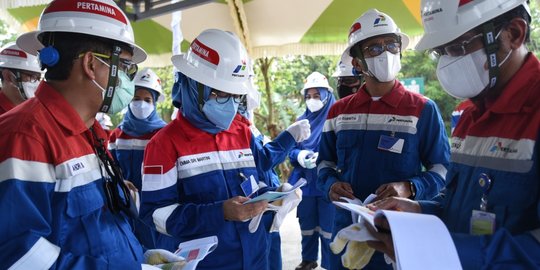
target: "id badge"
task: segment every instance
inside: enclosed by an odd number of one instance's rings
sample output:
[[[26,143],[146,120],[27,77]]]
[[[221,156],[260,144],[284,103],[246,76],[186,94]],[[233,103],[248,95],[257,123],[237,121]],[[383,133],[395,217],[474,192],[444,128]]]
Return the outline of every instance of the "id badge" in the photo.
[[[381,135],[379,140],[378,149],[387,151],[395,153],[401,154],[404,144],[404,139],[385,135]]]
[[[253,194],[259,190],[259,186],[255,178],[254,178],[252,174],[251,176],[243,181],[240,185],[243,192],[246,197],[250,197]]]
[[[474,235],[490,235],[494,233],[495,229],[495,223],[496,215],[493,213],[477,210],[473,210],[470,222],[470,233]]]

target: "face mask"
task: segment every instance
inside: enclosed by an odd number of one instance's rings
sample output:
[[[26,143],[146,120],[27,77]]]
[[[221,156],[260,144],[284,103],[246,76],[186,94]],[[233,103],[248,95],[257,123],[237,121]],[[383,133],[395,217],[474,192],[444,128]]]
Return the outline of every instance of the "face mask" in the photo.
[[[368,76],[371,75],[381,82],[389,82],[395,79],[397,75],[401,68],[400,58],[400,54],[393,54],[385,50],[382,54],[375,57],[365,58],[366,63],[368,67]]]
[[[27,99],[29,99],[35,96],[35,93],[39,84],[39,81],[35,81],[37,82],[22,82],[22,87]]]
[[[437,76],[444,90],[454,97],[461,98],[471,98],[480,94],[489,85],[489,70],[485,68],[487,61],[487,56],[484,49],[480,49],[472,53],[463,56],[455,57],[444,55],[440,57],[437,68]],[[506,61],[512,52],[511,49],[504,59],[498,64],[499,68]]]
[[[218,103],[217,99],[208,99],[203,106],[202,110],[208,120],[214,124],[218,128],[224,130],[228,130],[238,110],[239,103],[234,102],[234,98],[229,98],[224,104]]]
[[[310,110],[312,112],[316,112],[323,108],[324,107],[324,103],[319,99],[315,99],[311,98],[311,99],[306,100],[306,105],[309,111]]]
[[[142,100],[138,100],[136,101],[132,101],[129,105],[131,111],[135,117],[142,120],[148,118],[150,115],[154,110],[155,106],[152,104]]]
[[[122,111],[122,109],[126,108],[131,101],[133,97],[135,90],[134,82],[130,80],[130,79],[124,71],[118,71],[118,78],[119,84],[115,88],[113,99],[109,109],[107,112],[113,114]],[[106,91],[102,86],[101,86],[93,79],[93,83],[102,90],[102,96],[104,100]]]

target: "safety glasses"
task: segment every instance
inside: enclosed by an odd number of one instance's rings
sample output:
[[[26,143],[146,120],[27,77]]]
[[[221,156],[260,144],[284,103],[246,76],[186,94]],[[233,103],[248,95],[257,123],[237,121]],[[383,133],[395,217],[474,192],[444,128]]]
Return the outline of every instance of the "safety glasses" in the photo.
[[[465,55],[469,52],[470,52],[474,41],[484,35],[481,33],[472,37],[467,40],[449,45],[447,46],[436,48],[430,51],[431,54],[437,58],[438,58],[443,55],[448,55],[454,57],[464,56]]]
[[[119,69],[123,71],[127,74],[132,82],[138,70],[138,65],[129,60],[123,58],[119,58]],[[99,53],[94,52],[90,52],[95,56],[103,63],[109,67],[110,67],[110,64],[104,61],[104,59],[109,59],[112,57],[111,56]],[[82,53],[78,56],[79,58],[85,55]]]
[[[368,46],[364,47],[363,50],[373,57],[380,55],[385,51],[387,51],[393,54],[400,52],[401,44],[398,42],[389,42],[391,43],[379,44],[375,44]]]
[[[137,210],[130,194],[129,190],[125,184],[121,169],[107,152],[104,145],[104,139],[100,139],[96,134],[92,126],[90,129],[93,136],[93,147],[96,154],[98,156],[100,168],[101,168],[100,172],[103,173],[104,168],[106,175],[101,174],[104,181],[104,191],[107,201],[107,206],[110,211],[116,214],[122,212],[136,218],[138,215]]]

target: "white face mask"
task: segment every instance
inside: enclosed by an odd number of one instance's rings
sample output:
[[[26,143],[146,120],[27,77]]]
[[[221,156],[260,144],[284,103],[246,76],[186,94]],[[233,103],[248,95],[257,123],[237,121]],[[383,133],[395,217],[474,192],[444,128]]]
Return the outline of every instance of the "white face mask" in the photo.
[[[484,49],[480,49],[472,53],[462,56],[454,57],[446,55],[442,55],[439,60],[436,73],[442,87],[451,95],[458,98],[471,98],[480,94],[489,85],[489,71],[487,68],[487,55]],[[499,68],[506,61],[512,52],[512,50],[510,50],[506,57],[498,64]]]
[[[307,100],[306,101],[306,105],[308,109],[312,112],[316,112],[323,108],[324,106],[324,104],[320,99],[316,99],[312,98]]]
[[[136,101],[132,101],[129,105],[131,111],[135,117],[142,120],[148,118],[150,115],[154,110],[155,106],[152,104],[142,100],[138,100]]]
[[[40,82],[38,81],[34,82],[22,82],[22,87],[27,99],[29,99],[35,96],[35,93],[37,89]]]
[[[401,68],[400,55],[391,53],[385,50],[381,55],[369,58],[365,58],[366,63],[368,68],[368,76],[375,77],[378,81],[383,82],[389,82],[394,80],[399,72]]]

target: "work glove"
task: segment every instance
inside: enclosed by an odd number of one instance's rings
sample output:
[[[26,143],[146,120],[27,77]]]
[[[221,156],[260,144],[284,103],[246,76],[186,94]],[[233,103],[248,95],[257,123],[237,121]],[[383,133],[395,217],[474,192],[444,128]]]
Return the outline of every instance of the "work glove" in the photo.
[[[345,252],[342,256],[341,259],[343,266],[349,269],[361,269],[367,265],[375,251],[375,250],[367,245],[367,240],[376,240],[369,233],[369,232],[361,223],[355,223],[341,230],[340,230],[331,244],[330,242],[330,248],[334,254],[338,254],[343,251],[344,248],[347,247]]]
[[[270,232],[278,232],[280,227],[288,213],[298,206],[302,199],[302,190],[299,188],[293,192],[284,197],[282,200],[275,201],[270,203],[278,208],[274,217],[273,222],[270,228]],[[292,190],[292,186],[288,183],[283,183],[277,190],[284,191]]]
[[[150,249],[145,252],[144,255],[146,265],[143,265],[143,267],[148,267],[142,269],[156,269],[154,268],[149,268],[148,264],[153,267],[157,267],[158,269],[175,270],[179,270],[183,269],[186,264],[186,260],[182,257],[163,249]]]
[[[311,169],[316,167],[316,163],[318,156],[318,152],[314,152],[310,150],[301,150],[298,155],[297,158],[298,163],[303,167],[307,169]]]
[[[310,137],[311,133],[309,121],[307,119],[303,119],[292,124],[288,127],[287,127],[286,131],[289,132],[297,143],[305,140]]]
[[[263,215],[266,211],[272,211],[277,212],[279,209],[279,207],[272,204],[268,204],[267,208],[261,213],[252,218],[248,226],[250,232],[252,233],[256,232],[258,228]]]

